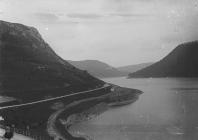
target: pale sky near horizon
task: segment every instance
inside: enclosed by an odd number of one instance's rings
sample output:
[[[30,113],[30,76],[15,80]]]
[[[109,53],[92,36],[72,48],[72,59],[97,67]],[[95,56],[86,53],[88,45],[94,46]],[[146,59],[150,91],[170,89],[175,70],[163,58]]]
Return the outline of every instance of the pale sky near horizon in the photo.
[[[18,22],[27,25],[36,27],[44,38],[56,52],[58,54],[66,60],[76,60],[93,59],[102,61],[114,66],[120,66],[148,62],[157,61],[164,57],[168,53],[179,44],[188,41],[198,40],[198,31],[197,27],[198,23],[198,0],[0,0],[0,19],[12,22]]]

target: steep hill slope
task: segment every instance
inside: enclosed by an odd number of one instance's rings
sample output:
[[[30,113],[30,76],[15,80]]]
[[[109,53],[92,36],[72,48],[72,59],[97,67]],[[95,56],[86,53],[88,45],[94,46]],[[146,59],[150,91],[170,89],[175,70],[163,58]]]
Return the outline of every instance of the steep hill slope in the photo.
[[[193,41],[195,42],[190,42],[182,44],[178,46],[170,53],[164,58],[158,62],[148,67],[134,73],[129,74],[129,77],[198,77],[198,41]]]
[[[60,94],[65,94],[65,91],[77,91],[86,90],[91,88],[95,88],[96,86],[100,86],[104,84],[104,82],[92,76],[85,71],[80,70],[76,68],[58,56],[42,38],[38,31],[35,28],[26,26],[21,24],[5,22],[6,21],[0,21],[0,78],[1,85],[0,92],[1,94],[15,97],[26,98],[36,97],[40,98],[48,96],[56,96]]]

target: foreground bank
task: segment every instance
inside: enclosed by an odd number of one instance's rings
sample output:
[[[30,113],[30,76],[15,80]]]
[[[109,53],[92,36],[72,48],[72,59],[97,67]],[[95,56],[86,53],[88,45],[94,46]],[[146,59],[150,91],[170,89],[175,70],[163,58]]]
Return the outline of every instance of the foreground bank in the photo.
[[[131,103],[137,100],[139,96],[142,92],[140,90],[125,88],[117,86],[113,86],[113,87],[109,93],[105,95],[82,100],[75,102],[72,103],[64,108],[61,109],[53,113],[50,117],[48,121],[47,129],[50,136],[63,139],[76,140],[84,140],[88,138],[83,136],[84,137],[82,137],[73,133],[72,134],[68,131],[71,126],[72,125],[76,123],[90,119],[109,109],[110,107],[118,105],[123,105],[127,103]]]

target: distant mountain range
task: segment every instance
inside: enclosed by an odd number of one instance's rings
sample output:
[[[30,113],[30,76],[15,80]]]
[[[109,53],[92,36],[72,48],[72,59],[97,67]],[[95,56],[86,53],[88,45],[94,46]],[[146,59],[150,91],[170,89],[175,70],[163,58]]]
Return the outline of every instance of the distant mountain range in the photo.
[[[194,42],[190,42],[184,43],[178,46],[164,58],[158,62],[154,64],[136,72],[129,74],[129,77],[153,77],[198,77],[198,41],[192,41]]]
[[[152,62],[148,63],[143,63],[134,65],[130,65],[119,67],[114,67],[109,65],[109,64],[96,60],[89,60],[75,61],[67,60],[69,63],[78,68],[82,70],[86,70],[87,72],[96,77],[102,78],[115,77],[119,77],[126,76],[130,73],[135,72],[139,70],[144,68],[153,64]]]
[[[148,62],[150,63],[144,63],[133,65],[124,66],[120,67],[118,67],[116,68],[120,71],[131,73],[132,73],[147,67],[153,64],[153,62]]]
[[[85,71],[80,70],[76,68],[58,56],[51,48],[42,38],[38,31],[35,28],[26,26],[21,24],[5,22],[6,21],[0,21],[0,85],[0,95],[6,95],[11,96],[19,98],[41,98],[45,96],[57,96],[61,94],[65,94],[66,91],[80,91],[85,90],[103,85],[104,82],[92,76]]]
[[[68,60],[69,63],[82,70],[85,70],[92,75],[98,77],[102,78],[109,77],[114,77],[127,76],[128,74],[128,72],[120,71],[117,69],[103,62],[96,60],[90,60],[74,61]]]

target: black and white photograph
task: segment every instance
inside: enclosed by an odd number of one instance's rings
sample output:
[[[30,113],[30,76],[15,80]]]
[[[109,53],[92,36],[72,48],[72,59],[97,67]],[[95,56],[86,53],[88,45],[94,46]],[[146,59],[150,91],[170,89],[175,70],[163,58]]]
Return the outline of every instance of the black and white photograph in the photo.
[[[198,140],[198,0],[0,0],[0,140]]]

